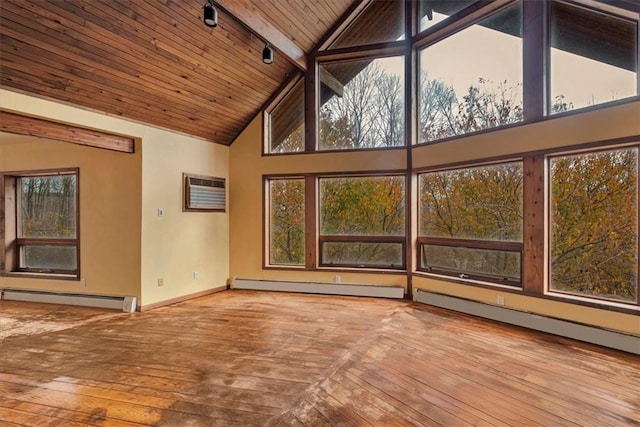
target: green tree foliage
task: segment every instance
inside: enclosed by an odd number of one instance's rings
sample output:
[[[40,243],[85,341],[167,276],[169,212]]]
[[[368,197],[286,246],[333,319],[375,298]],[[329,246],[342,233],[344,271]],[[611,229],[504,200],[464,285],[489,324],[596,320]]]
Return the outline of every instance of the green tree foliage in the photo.
[[[638,149],[630,148],[554,158],[551,162],[551,256],[552,289],[567,292],[635,302],[637,297],[638,229]]]
[[[276,265],[304,265],[305,245],[305,208],[304,179],[281,179],[270,181],[270,212],[271,218],[270,235],[270,263]]]
[[[420,225],[421,235],[432,237],[443,237],[465,239],[508,241],[522,241],[522,214],[523,198],[522,183],[523,178],[522,163],[505,164],[420,174]]]
[[[551,243],[551,288],[558,291],[628,301],[638,300],[638,149],[633,148],[555,158],[551,163],[550,239]],[[420,236],[473,240],[522,242],[522,164],[518,163],[424,174],[420,176]],[[344,96],[330,98],[320,109],[320,130],[322,149],[365,148],[403,145],[404,121],[403,85],[398,77],[387,73],[372,62],[344,86]],[[423,76],[419,86],[419,140],[424,142],[522,121],[521,85],[480,79],[460,98],[449,84]],[[337,236],[404,236],[404,179],[397,178],[322,178],[320,219],[321,234]],[[423,264],[459,271],[520,279],[520,255],[514,252],[432,245],[424,245],[422,255]],[[302,183],[297,191],[285,186],[271,194],[280,210],[272,236],[272,261],[303,264],[304,238]],[[392,265],[402,258],[400,245],[369,242],[325,242],[323,257],[326,263],[366,265]],[[550,108],[553,113],[566,112],[575,107],[561,95],[555,98]],[[293,147],[301,147],[303,134],[293,132],[289,142]]]
[[[420,191],[420,235],[430,237],[477,240],[522,242],[523,176],[522,163],[512,163],[421,174],[419,179]],[[425,267],[437,267],[453,271],[475,273],[520,280],[520,255],[512,252],[431,245],[424,245],[422,255],[422,262]]]
[[[381,176],[379,177],[359,177],[323,178],[320,182],[320,220],[321,234],[328,235],[391,236],[404,236],[405,215],[404,202],[404,177],[396,176]]]
[[[403,236],[405,231],[405,194],[404,176],[380,176],[378,177],[355,177],[323,178],[320,182],[320,234],[332,236]],[[382,265],[386,266],[402,264],[402,244],[392,243],[359,241],[361,242],[339,242],[325,243],[322,257],[324,263],[359,265]]]

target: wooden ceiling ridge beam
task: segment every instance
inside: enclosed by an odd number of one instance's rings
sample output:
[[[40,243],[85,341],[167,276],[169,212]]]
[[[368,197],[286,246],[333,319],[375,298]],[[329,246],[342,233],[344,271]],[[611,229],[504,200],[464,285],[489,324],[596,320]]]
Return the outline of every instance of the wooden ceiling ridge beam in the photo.
[[[290,62],[303,72],[307,70],[307,57],[304,51],[294,42],[263,17],[256,13],[255,7],[252,7],[248,0],[212,0],[213,4],[218,7],[257,36],[284,55]]]

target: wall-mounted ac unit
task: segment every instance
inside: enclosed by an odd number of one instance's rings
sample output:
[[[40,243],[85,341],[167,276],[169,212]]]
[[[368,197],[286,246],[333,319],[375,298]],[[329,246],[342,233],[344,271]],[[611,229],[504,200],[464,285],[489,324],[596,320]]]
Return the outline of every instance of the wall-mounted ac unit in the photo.
[[[226,183],[224,178],[210,177],[183,173],[184,185],[184,202],[183,211],[209,211],[224,212],[226,209]]]

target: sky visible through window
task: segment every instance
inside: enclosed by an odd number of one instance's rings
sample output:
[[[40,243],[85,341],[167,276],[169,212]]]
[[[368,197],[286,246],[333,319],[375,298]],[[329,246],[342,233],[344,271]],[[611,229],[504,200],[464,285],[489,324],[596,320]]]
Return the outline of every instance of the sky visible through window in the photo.
[[[477,86],[480,78],[488,78],[492,81],[485,84],[488,89],[496,89],[500,82],[506,80],[509,85],[522,82],[522,40],[523,39],[478,25],[474,25],[447,38],[445,43],[440,42],[428,47],[428,55],[422,55],[420,67],[426,71],[430,79],[437,79],[453,87],[459,99],[472,84]],[[637,95],[636,73],[601,62],[553,48],[551,52],[552,73],[550,77],[552,94],[563,95],[566,102],[572,102],[576,108]],[[402,68],[402,58],[393,58],[379,65],[387,72],[397,74]],[[451,66],[451,52],[465,52],[464,62]],[[517,57],[518,67],[495,67],[507,59],[511,62]],[[434,12],[431,26],[447,18],[447,16]],[[499,68],[500,78],[494,76]]]

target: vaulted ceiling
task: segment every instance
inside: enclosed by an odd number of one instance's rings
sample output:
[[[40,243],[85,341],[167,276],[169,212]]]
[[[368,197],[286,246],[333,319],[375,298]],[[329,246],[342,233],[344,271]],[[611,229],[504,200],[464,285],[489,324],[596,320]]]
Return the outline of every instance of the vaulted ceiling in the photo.
[[[0,0],[0,87],[56,100],[204,138],[228,146],[290,75],[304,66],[306,55],[358,0],[219,0],[219,25],[215,29],[205,26],[202,20],[204,0],[72,0],[56,1],[34,0]],[[277,47],[273,64],[262,63],[263,39]]]

